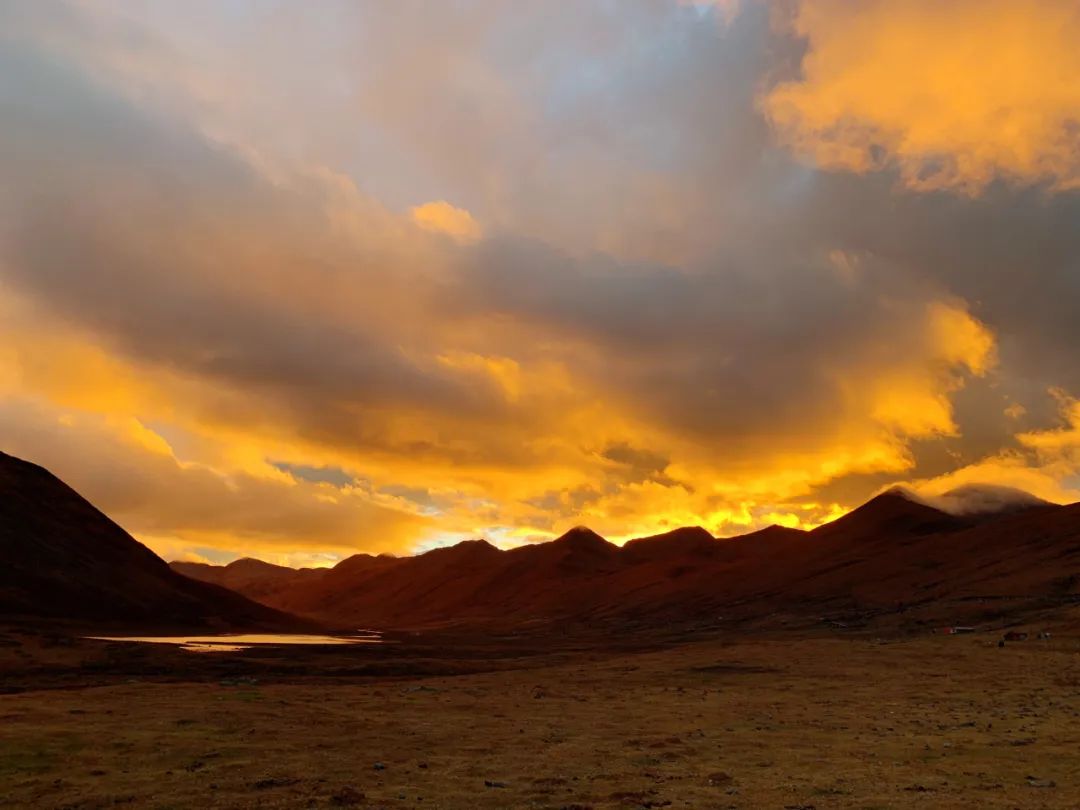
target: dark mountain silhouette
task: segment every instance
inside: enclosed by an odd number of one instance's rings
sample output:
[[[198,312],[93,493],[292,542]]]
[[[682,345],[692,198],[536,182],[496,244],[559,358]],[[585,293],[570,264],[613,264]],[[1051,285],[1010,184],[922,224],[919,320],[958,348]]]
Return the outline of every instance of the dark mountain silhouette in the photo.
[[[616,546],[585,527],[577,527],[555,540],[503,551],[480,539],[409,557],[354,555],[330,569],[292,569],[246,558],[224,566],[176,563],[171,568],[58,479],[39,467],[0,453],[0,614],[6,619],[46,619],[137,628],[310,629],[314,622],[337,627],[412,628],[467,624],[494,627],[550,627],[573,623],[615,622],[624,627],[757,622],[808,622],[826,615],[878,616],[901,612],[912,621],[936,621],[943,617],[981,621],[1080,603],[1080,505],[1058,506],[1010,495],[990,498],[991,510],[949,514],[900,491],[885,492],[836,521],[808,532],[774,526],[736,538],[716,539],[699,527],[687,527]]]
[[[854,538],[883,540],[911,538],[934,533],[954,531],[971,525],[970,521],[949,514],[913,499],[902,490],[890,490],[873,498],[869,501],[836,520],[812,530],[811,534],[820,539],[847,541]]]
[[[313,626],[312,622],[291,617],[225,588],[182,576],[46,469],[0,452],[0,616],[7,620],[42,619],[136,628],[184,628],[290,629]]]
[[[273,599],[277,593],[287,590],[308,579],[318,579],[326,575],[329,569],[302,568],[298,569],[273,564],[251,558],[243,558],[222,566],[193,562],[175,562],[171,564],[173,570],[190,578],[215,584],[244,594],[250,598],[262,602]]]
[[[501,551],[484,540],[468,541],[412,557],[349,558],[320,580],[292,589],[271,604],[305,615],[334,617],[334,621],[364,627],[401,626],[463,620],[483,620],[495,614],[503,618],[542,616],[574,610],[573,605],[581,603],[580,587],[598,574],[618,569],[619,548],[587,529],[574,529],[553,542]]]
[[[798,547],[809,536],[806,531],[776,525],[772,525],[763,529],[721,541],[723,552],[729,559],[769,556],[773,556]]]
[[[808,532],[775,526],[738,537],[718,540],[698,526],[632,540],[620,549],[585,527],[574,528],[556,540],[502,551],[483,541],[472,541],[410,557],[356,555],[323,574],[286,587],[266,602],[275,607],[357,627],[427,627],[449,624],[524,626],[549,623],[612,621],[628,626],[688,622],[809,621],[831,614],[879,615],[900,612],[919,620],[987,618],[1015,610],[1080,602],[1080,506],[1062,507],[1032,501],[990,514],[949,515],[897,489],[882,494],[835,521]]]
[[[704,528],[696,526],[676,529],[665,533],[631,540],[623,548],[623,555],[629,560],[636,563],[655,561],[675,557],[692,556],[711,557],[719,546],[718,541]]]

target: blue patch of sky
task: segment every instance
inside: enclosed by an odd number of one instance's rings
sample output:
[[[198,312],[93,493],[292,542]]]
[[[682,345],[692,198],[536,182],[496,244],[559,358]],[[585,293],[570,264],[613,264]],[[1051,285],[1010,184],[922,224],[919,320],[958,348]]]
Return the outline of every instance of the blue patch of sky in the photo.
[[[429,490],[421,488],[402,485],[391,484],[379,487],[378,493],[404,499],[414,504],[418,507],[421,514],[432,516],[443,514]]]
[[[355,481],[354,477],[341,468],[332,466],[320,467],[296,464],[280,461],[271,461],[272,466],[297,478],[312,483],[327,483],[339,488],[349,485]]]
[[[664,113],[677,95],[683,78],[694,75],[686,40],[692,33],[684,21],[668,23],[661,29],[626,37],[618,48],[586,54],[554,48],[543,54],[540,61],[547,67],[544,112],[550,128],[561,133],[558,141],[564,149],[595,147],[595,129],[615,124],[622,158],[638,166],[660,171],[672,171],[682,166],[684,136]],[[642,106],[651,106],[654,114],[642,117]],[[578,140],[566,137],[576,131],[580,134]]]

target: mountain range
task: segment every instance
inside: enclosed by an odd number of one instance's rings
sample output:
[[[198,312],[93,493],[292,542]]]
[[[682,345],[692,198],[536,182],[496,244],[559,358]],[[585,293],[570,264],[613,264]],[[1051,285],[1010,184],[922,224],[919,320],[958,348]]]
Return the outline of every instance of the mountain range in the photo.
[[[990,495],[971,491],[943,498],[940,503],[981,503],[982,508],[946,511],[901,489],[884,492],[839,519],[809,531],[773,526],[734,538],[718,539],[701,527],[684,527],[617,546],[585,527],[575,527],[556,540],[504,550],[478,539],[412,556],[356,554],[327,569],[294,569],[247,558],[221,566],[184,562],[166,563],[49,472],[0,452],[0,618],[22,620],[74,621],[108,626],[240,629],[352,628],[415,629],[461,626],[539,631],[584,626],[623,628],[695,626],[726,627],[864,623],[871,620],[911,627],[953,622],[1002,622],[1080,604],[1080,505],[1060,506],[995,488]]]
[[[296,570],[243,559],[222,567],[173,562],[175,571],[231,587],[276,608],[334,624],[359,627],[416,628],[469,624],[497,627],[552,626],[609,622],[625,626],[673,626],[680,623],[740,625],[757,623],[804,624],[830,616],[846,623],[884,617],[900,624],[991,621],[1080,602],[1080,505],[1059,506],[1027,496],[1007,499],[996,493],[991,510],[949,514],[900,489],[885,492],[837,520],[807,532],[775,526],[738,537],[719,540],[701,527],[686,527],[616,546],[585,527],[575,527],[554,541],[501,550],[481,539],[409,557],[355,555],[325,570]]]

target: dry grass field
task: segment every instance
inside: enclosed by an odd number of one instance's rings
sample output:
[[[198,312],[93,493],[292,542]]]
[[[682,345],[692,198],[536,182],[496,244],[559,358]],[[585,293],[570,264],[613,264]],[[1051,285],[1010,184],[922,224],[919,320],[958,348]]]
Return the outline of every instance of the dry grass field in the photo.
[[[222,662],[203,655],[188,673],[97,677],[95,686],[53,679],[44,690],[21,686],[0,697],[0,794],[4,808],[241,808],[252,807],[549,808],[669,807],[676,808],[1074,808],[1080,805],[1080,638],[1064,636],[997,647],[995,635],[977,634],[888,642],[867,637],[710,641],[646,652],[525,657],[447,669],[466,674],[365,677],[362,669],[334,678],[285,673],[220,677]],[[427,656],[417,670],[437,671]]]

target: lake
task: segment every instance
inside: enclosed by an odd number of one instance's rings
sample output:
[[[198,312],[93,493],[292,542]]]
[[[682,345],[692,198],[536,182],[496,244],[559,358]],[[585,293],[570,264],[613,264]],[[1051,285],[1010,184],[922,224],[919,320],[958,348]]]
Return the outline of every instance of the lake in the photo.
[[[383,643],[381,634],[375,631],[361,631],[355,636],[335,636],[292,634],[229,634],[207,635],[155,636],[113,636],[107,637],[91,636],[86,638],[97,640],[117,642],[133,642],[176,645],[182,649],[193,652],[230,652],[248,649],[254,646],[277,646],[298,645],[315,646]]]

